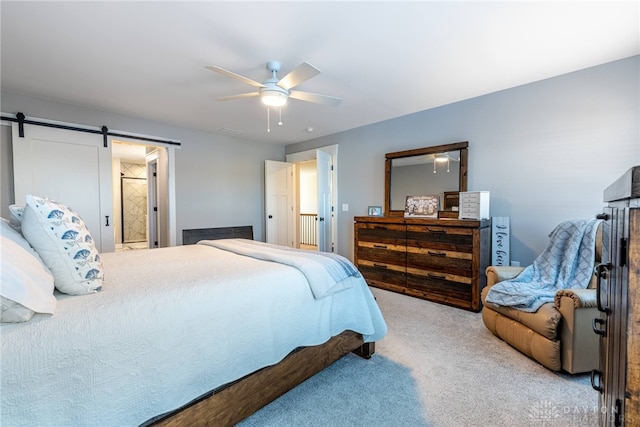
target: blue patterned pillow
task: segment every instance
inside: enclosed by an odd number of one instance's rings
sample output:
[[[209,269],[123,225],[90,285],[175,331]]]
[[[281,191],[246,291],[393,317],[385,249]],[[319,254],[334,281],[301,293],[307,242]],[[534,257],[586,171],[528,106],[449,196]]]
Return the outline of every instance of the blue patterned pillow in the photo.
[[[45,264],[53,274],[55,286],[60,292],[77,295],[93,293],[101,289],[103,278],[103,269],[99,254],[90,233],[85,224],[78,214],[66,206],[44,197],[39,197],[27,195],[22,221],[22,232],[25,238],[38,253]]]

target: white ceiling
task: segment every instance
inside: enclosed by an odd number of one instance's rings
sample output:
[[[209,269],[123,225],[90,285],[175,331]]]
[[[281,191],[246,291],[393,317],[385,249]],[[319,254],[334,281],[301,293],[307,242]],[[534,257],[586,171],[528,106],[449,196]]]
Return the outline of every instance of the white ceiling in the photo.
[[[271,2],[217,1],[181,2],[154,1],[132,2],[4,2],[0,3],[1,25],[1,90],[29,94],[93,108],[214,132],[229,129],[242,132],[239,137],[256,141],[287,144],[327,135],[635,55],[640,54],[639,1],[436,2],[308,1]],[[293,100],[282,110],[283,127],[272,114],[271,133],[267,132],[267,113],[257,97],[221,102],[216,97],[254,91],[254,87],[203,68],[213,64],[261,82],[271,77],[265,66],[270,59],[282,62],[280,77],[306,60],[323,72],[295,88],[344,98],[336,108]]]

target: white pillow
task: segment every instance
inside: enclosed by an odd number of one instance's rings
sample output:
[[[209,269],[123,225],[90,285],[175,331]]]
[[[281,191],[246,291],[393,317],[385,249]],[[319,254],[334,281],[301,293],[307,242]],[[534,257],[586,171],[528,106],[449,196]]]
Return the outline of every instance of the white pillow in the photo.
[[[53,295],[54,285],[53,277],[36,253],[22,236],[12,228],[6,220],[0,218],[0,246],[2,253],[0,275],[0,322],[17,322],[29,320],[35,312],[52,314],[56,306],[56,299]]]
[[[2,296],[0,296],[0,323],[18,323],[25,322],[31,319],[35,313],[35,312],[16,302]]]
[[[22,220],[22,232],[25,238],[38,253],[53,275],[56,288],[61,292],[76,295],[94,293],[101,289],[103,278],[103,269],[98,252],[90,233],[85,224],[78,214],[66,206],[46,198],[27,195],[25,208]]]
[[[9,224],[17,231],[21,233],[21,224],[24,211],[24,207],[17,205],[10,205],[9,208],[10,217],[9,218]]]

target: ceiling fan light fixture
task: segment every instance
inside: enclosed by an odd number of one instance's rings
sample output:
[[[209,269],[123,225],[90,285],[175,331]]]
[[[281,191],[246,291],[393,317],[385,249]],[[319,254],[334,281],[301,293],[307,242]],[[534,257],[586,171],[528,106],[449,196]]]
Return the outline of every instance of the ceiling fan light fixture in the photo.
[[[434,157],[434,161],[440,163],[445,163],[452,159],[450,158],[448,151],[447,153],[443,153],[435,154]]]
[[[287,101],[288,95],[284,92],[276,90],[267,90],[269,89],[261,91],[261,100],[263,104],[272,107],[280,107],[285,105]]]

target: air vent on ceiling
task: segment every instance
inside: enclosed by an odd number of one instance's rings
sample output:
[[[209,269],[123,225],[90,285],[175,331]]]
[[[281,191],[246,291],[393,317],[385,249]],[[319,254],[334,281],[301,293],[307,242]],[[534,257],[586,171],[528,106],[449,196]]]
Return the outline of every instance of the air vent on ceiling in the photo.
[[[228,128],[219,128],[218,131],[219,132],[225,134],[232,135],[236,136],[241,135],[245,132],[239,130]]]

